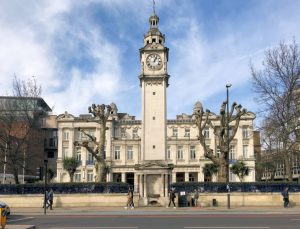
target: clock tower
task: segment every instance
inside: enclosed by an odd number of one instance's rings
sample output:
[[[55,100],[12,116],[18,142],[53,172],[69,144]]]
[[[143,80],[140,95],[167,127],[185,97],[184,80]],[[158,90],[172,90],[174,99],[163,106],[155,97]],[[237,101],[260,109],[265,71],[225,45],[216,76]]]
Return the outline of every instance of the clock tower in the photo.
[[[141,72],[139,76],[142,95],[142,125],[141,148],[141,159],[145,164],[148,161],[166,161],[166,131],[167,113],[166,94],[169,76],[167,71],[168,53],[169,49],[164,46],[165,38],[164,34],[161,33],[158,28],[159,18],[154,12],[149,18],[150,28],[148,32],[144,36],[144,46],[139,50],[140,52]]]

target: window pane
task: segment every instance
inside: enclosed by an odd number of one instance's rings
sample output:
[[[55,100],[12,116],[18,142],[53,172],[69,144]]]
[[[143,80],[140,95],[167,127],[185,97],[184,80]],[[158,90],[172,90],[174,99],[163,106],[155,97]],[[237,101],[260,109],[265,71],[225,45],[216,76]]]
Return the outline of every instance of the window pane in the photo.
[[[192,160],[196,159],[196,153],[195,146],[190,146],[190,159]]]

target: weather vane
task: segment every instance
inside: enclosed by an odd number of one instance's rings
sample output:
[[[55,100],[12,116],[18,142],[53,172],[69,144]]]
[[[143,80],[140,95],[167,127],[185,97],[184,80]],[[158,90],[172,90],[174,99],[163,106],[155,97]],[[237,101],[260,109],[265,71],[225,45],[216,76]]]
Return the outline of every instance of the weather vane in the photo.
[[[155,15],[155,0],[153,0],[153,12]]]

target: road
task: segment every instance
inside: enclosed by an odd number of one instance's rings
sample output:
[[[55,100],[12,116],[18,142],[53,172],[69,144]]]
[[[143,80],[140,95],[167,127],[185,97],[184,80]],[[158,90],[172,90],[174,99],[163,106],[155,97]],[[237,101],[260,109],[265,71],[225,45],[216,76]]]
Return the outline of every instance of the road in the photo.
[[[34,214],[26,214],[12,215],[8,220],[9,224],[21,224],[34,225],[40,229],[69,229],[74,228],[97,229],[184,229],[287,229],[300,229],[300,213],[298,212],[255,212],[229,212],[217,211],[213,212],[205,211],[198,212],[158,211],[134,211],[102,212],[76,212],[53,214],[48,215]]]

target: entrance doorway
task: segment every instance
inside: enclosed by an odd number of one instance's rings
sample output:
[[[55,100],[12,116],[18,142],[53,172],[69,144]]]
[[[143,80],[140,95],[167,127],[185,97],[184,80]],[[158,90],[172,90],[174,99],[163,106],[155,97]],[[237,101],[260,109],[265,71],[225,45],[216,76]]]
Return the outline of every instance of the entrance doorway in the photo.
[[[134,173],[126,173],[126,183],[131,184],[129,185],[134,186]]]

